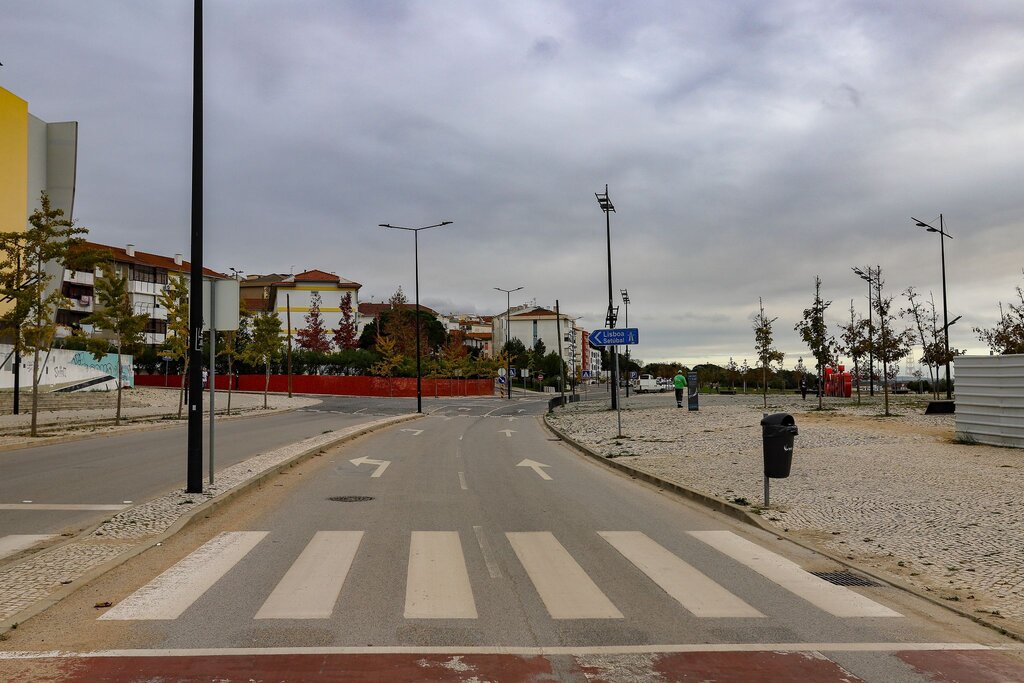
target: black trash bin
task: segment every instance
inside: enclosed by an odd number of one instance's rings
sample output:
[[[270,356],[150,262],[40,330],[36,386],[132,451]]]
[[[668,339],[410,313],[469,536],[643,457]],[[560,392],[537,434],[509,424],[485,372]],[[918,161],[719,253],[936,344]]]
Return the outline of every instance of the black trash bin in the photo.
[[[789,476],[791,468],[793,451],[794,437],[798,432],[793,416],[785,412],[767,415],[761,420],[763,443],[764,475],[769,478],[785,478]]]

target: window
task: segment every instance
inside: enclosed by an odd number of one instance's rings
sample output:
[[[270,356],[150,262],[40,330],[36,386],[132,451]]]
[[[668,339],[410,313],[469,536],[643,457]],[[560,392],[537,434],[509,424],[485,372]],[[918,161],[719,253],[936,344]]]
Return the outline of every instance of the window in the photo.
[[[130,277],[131,281],[161,284],[167,284],[167,271],[163,269],[159,269],[149,266],[135,265],[131,267]]]
[[[154,319],[149,319],[145,328],[144,332],[148,334],[162,334],[166,335],[167,329],[167,321],[162,319]]]

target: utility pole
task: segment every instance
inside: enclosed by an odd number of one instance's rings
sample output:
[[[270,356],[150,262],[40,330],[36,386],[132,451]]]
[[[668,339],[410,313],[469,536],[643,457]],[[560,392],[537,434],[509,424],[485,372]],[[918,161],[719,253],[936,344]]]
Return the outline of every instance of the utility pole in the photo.
[[[193,102],[192,177],[191,215],[191,253],[189,326],[190,330],[189,359],[189,391],[187,467],[187,480],[186,493],[201,493],[203,485],[202,462],[203,458],[202,409],[203,395],[202,380],[203,296],[202,292],[203,272],[203,79],[202,4],[202,0],[194,0]]]
[[[291,321],[290,294],[286,294],[286,314],[287,336],[287,383],[288,397],[292,399],[292,332]]]

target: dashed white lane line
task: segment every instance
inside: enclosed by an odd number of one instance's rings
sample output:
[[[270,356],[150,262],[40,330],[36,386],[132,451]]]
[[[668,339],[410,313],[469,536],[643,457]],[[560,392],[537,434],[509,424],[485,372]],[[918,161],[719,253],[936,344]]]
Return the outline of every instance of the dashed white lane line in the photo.
[[[6,557],[31,547],[41,542],[55,537],[55,535],[35,535],[19,534],[0,537],[0,558]]]
[[[254,619],[323,619],[330,618],[364,533],[363,531],[318,531],[286,573],[256,614]]]
[[[763,617],[764,615],[708,577],[658,544],[641,532],[633,531],[597,532],[619,552],[686,609],[698,617]]]
[[[153,620],[176,619],[232,568],[268,534],[264,531],[224,532],[215,537],[102,615],[99,620]]]
[[[473,526],[474,532],[476,537],[489,574],[492,579],[501,577],[501,571],[494,557],[482,526]]]
[[[33,503],[20,503],[0,504],[0,510],[14,510],[53,511],[80,511],[84,510],[101,511],[117,511],[125,509],[126,505],[122,504],[69,504],[47,503]]]
[[[461,490],[468,490],[468,486],[466,480],[464,472],[459,471],[458,474]]]
[[[729,531],[719,530],[687,532],[691,535],[821,609],[838,617],[901,617],[901,614],[845,587],[835,585],[809,573],[795,563]]]
[[[433,619],[474,619],[478,616],[459,535],[457,531],[413,531],[411,537],[404,616],[408,618]]]
[[[507,532],[506,536],[551,616],[555,619],[620,619],[624,616],[609,600],[551,532]]]

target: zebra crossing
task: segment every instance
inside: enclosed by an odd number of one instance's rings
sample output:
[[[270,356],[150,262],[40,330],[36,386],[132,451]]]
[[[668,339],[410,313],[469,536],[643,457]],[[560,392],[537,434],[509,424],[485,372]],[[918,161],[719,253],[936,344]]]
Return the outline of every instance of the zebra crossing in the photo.
[[[176,620],[237,565],[250,560],[250,552],[268,537],[267,531],[232,531],[219,534],[97,618],[116,621]],[[253,620],[331,619],[365,537],[364,531],[317,531],[254,614]],[[404,611],[404,619],[479,619],[474,591],[487,588],[482,578],[474,582],[468,569],[460,531],[414,531],[410,532]],[[551,619],[619,620],[627,617],[607,595],[552,532],[545,531],[504,532],[504,538]],[[693,616],[701,618],[766,618],[764,613],[640,531],[598,531],[594,536],[602,541]],[[802,569],[799,565],[730,531],[690,531],[687,535],[826,613],[843,618],[876,617],[901,617],[900,613],[843,586],[834,585]],[[489,551],[481,543],[490,576],[502,576]]]

